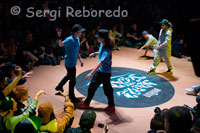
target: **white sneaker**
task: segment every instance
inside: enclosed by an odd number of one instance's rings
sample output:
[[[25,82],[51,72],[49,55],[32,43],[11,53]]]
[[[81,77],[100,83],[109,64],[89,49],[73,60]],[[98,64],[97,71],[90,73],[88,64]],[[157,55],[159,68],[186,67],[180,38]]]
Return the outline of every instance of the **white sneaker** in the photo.
[[[188,92],[194,92],[194,89],[192,88],[186,88],[185,90]]]

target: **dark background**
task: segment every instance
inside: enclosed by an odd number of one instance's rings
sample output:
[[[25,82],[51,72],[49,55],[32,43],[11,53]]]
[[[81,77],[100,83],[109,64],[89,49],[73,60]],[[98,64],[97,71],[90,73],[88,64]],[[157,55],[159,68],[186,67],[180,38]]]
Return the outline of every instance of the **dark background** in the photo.
[[[61,18],[59,18],[55,21],[50,21],[45,18],[29,18],[25,17],[26,9],[32,6],[36,9],[42,9],[42,5],[45,0],[1,0],[0,3],[0,42],[5,42],[16,33],[20,33],[21,35],[16,41],[19,43],[23,42],[24,39],[27,32],[33,33],[35,39],[39,43],[45,40],[55,37],[55,28],[57,27],[61,28],[63,32],[62,39],[71,34],[71,26],[76,23],[81,24],[89,33],[92,29],[96,29],[98,25],[102,28],[112,29],[110,28],[116,24],[119,31],[122,24],[124,27],[124,34],[128,31],[131,25],[135,23],[140,31],[147,30],[152,26],[158,33],[161,26],[156,23],[165,18],[172,22],[173,28],[173,40],[176,40],[178,38],[183,38],[186,40],[189,54],[192,58],[197,75],[200,76],[200,64],[199,66],[200,58],[199,49],[195,47],[199,47],[199,20],[194,22],[190,22],[190,20],[196,18],[200,18],[200,11],[198,5],[198,1],[192,0],[188,1],[162,0],[134,0],[130,1],[114,0],[59,0],[49,0],[48,6],[50,10],[56,9],[61,6]],[[96,10],[103,9],[108,10],[115,10],[119,5],[121,8],[121,10],[126,9],[129,13],[128,17],[124,18],[111,18],[101,17],[91,18],[93,17],[85,18],[65,18],[65,10],[62,10],[67,6],[71,6],[75,9],[82,9],[82,6],[84,6],[89,10],[95,9]],[[10,14],[10,8],[13,6],[20,6],[22,11],[19,16],[14,16]]]

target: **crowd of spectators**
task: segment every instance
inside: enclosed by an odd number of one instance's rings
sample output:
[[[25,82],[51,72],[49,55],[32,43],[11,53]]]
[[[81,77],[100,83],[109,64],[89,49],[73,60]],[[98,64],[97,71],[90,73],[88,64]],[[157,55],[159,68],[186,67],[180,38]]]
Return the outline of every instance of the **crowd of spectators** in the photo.
[[[54,0],[44,0],[40,1],[36,0],[24,1],[20,0],[16,1],[8,0],[0,3],[1,18],[0,23],[0,28],[2,32],[0,35],[0,64],[6,61],[10,61],[20,65],[24,70],[29,70],[34,66],[45,64],[58,65],[64,54],[64,49],[58,46],[57,39],[60,38],[64,39],[70,34],[71,26],[75,23],[79,23],[88,30],[86,32],[81,39],[81,55],[83,58],[87,57],[90,52],[97,51],[98,47],[97,41],[95,40],[94,35],[100,28],[110,29],[110,35],[114,37],[116,40],[117,47],[122,45],[135,48],[141,47],[145,41],[142,37],[142,31],[146,30],[156,38],[158,37],[158,32],[160,28],[157,22],[164,18],[168,19],[172,22],[173,28],[173,32],[172,55],[180,58],[181,57],[188,56],[185,46],[184,36],[177,23],[178,23],[174,17],[176,14],[176,5],[172,1],[160,2],[157,0],[151,1],[153,0],[141,1],[137,0],[129,2],[127,1],[113,0],[109,0],[105,2],[99,0],[89,1],[84,0],[82,1],[73,0],[67,1],[62,0],[58,1]],[[66,17],[65,12],[66,14],[65,7],[70,6],[74,8],[74,10],[81,9],[84,5],[87,10],[99,10],[105,9],[116,10],[119,5],[122,10],[128,10],[128,17],[108,17],[104,16],[100,17]],[[33,11],[40,10],[45,11],[60,10],[61,15],[54,20],[51,19],[51,15],[47,12],[41,17],[27,17],[27,11],[28,7],[34,7]],[[18,6],[22,9],[19,15],[15,16],[10,13],[10,9],[14,6]]]
[[[199,133],[200,131],[200,97],[199,94],[196,98],[196,102],[197,102],[196,106],[192,107],[186,106],[188,105],[180,106],[175,106],[169,109],[166,108],[162,110],[158,107],[156,107],[154,111],[155,113],[155,114],[151,120],[150,125],[151,130],[148,131],[148,133],[189,133]]]
[[[106,2],[98,0],[84,0],[80,1],[76,0],[71,0],[67,1],[63,0],[55,1],[57,0],[30,0],[26,1],[20,0],[15,1],[11,0],[5,0],[0,3],[0,29],[2,32],[0,35],[0,116],[0,132],[22,132],[21,130],[29,132],[45,131],[52,132],[90,132],[90,129],[94,126],[94,122],[96,118],[96,114],[92,111],[88,111],[84,112],[79,123],[80,127],[72,129],[69,129],[73,121],[74,115],[74,107],[67,95],[60,93],[65,99],[64,110],[65,112],[61,118],[56,118],[54,112],[53,106],[50,102],[45,102],[39,105],[36,116],[36,109],[39,98],[39,96],[45,93],[45,90],[41,90],[36,94],[35,99],[29,102],[28,106],[25,106],[24,102],[31,99],[28,96],[28,88],[24,84],[29,77],[33,74],[32,69],[40,65],[59,65],[65,53],[64,48],[60,47],[57,40],[66,38],[71,32],[71,26],[75,23],[79,23],[88,30],[81,36],[80,54],[82,58],[87,58],[89,54],[98,50],[98,43],[94,36],[99,29],[104,28],[109,29],[109,35],[115,39],[116,43],[115,49],[119,50],[119,46],[125,46],[135,48],[139,48],[146,42],[142,36],[142,31],[146,30],[156,38],[158,38],[158,31],[160,28],[157,22],[163,18],[167,18],[172,22],[174,30],[172,48],[172,55],[180,58],[188,56],[186,48],[186,43],[176,20],[174,16],[176,16],[176,9],[172,1],[160,2],[157,0],[137,0],[133,1],[107,0]],[[181,107],[173,107],[172,109],[160,111],[162,113],[156,113],[151,122],[151,126],[152,130],[164,130],[171,133],[178,131],[183,132],[189,132],[192,126],[198,125],[197,121],[193,121],[187,108]],[[65,10],[61,10],[61,17],[59,17],[54,21],[51,20],[51,16],[47,12],[43,17],[39,17],[26,18],[26,9],[29,7],[34,7],[34,10],[51,10],[60,8],[65,9],[66,6],[70,6],[76,9],[81,9],[83,5],[89,10],[109,9],[114,11],[119,6],[123,9],[128,10],[128,17],[110,18],[104,16],[95,18],[91,17],[85,18],[71,18],[73,17],[66,18],[64,14]],[[10,13],[11,6],[18,6],[22,9],[19,15],[15,16]],[[176,120],[179,122],[188,121],[182,124],[186,125],[183,131],[178,129],[183,128],[181,124],[176,124]],[[180,117],[174,116],[178,113]],[[163,126],[164,122],[167,126]],[[84,121],[89,121],[88,123]],[[177,127],[172,126],[177,125]],[[157,128],[158,126],[162,128]]]

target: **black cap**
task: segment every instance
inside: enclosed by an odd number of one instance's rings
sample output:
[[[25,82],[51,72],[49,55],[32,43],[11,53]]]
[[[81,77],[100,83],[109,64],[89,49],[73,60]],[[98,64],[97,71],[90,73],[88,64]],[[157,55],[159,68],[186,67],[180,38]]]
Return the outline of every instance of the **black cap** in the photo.
[[[99,33],[94,36],[97,38],[108,38],[108,30],[106,29],[101,29],[97,32]]]
[[[77,24],[76,24],[72,27],[72,31],[73,33],[78,32],[84,32],[85,30],[81,25]]]

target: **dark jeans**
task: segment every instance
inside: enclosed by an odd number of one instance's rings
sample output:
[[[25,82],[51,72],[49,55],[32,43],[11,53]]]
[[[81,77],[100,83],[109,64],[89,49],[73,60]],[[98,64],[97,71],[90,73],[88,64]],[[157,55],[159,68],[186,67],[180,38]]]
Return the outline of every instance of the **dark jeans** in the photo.
[[[109,106],[113,106],[115,105],[114,102],[113,89],[111,85],[110,80],[111,74],[107,73],[96,72],[93,77],[89,86],[88,91],[88,95],[85,101],[83,102],[86,104],[90,104],[91,100],[92,100],[97,89],[100,85],[102,83],[103,83],[103,87],[104,93],[107,97],[108,99],[108,104]]]
[[[200,84],[198,85],[197,85],[193,87],[195,92],[198,93],[200,92]]]
[[[67,69],[67,73],[66,76],[64,76],[60,83],[59,83],[57,87],[60,88],[62,88],[67,81],[69,80],[69,95],[70,99],[71,99],[75,98],[74,89],[76,82],[76,67],[72,67],[74,68],[65,68]]]

